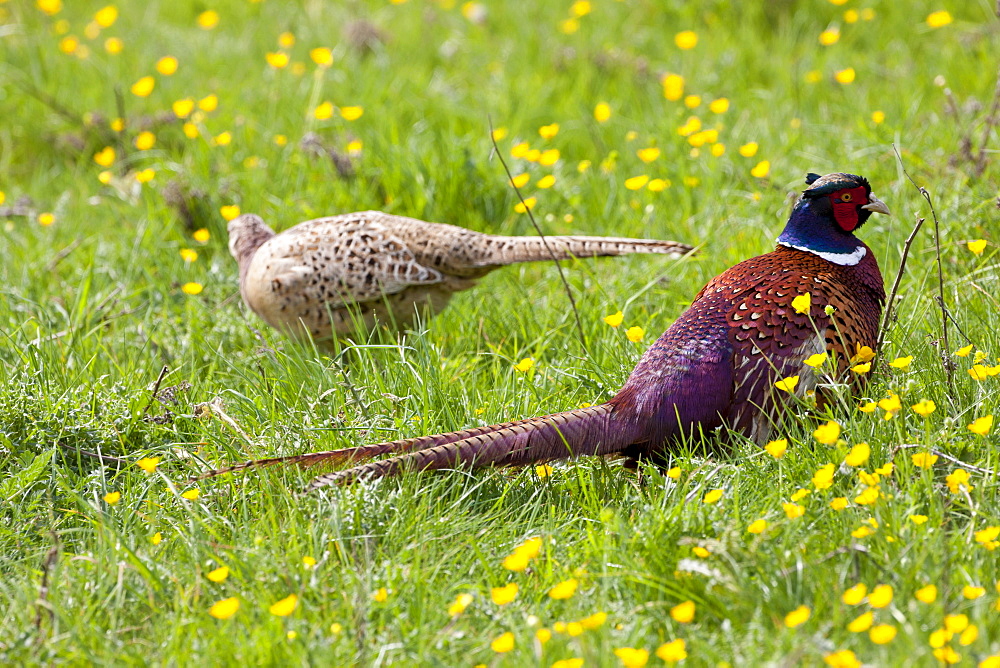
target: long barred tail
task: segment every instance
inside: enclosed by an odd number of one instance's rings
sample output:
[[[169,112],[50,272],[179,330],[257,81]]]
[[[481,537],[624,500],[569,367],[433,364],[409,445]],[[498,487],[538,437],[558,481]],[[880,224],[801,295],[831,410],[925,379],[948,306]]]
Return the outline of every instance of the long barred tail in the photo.
[[[683,255],[695,250],[693,246],[675,241],[604,237],[574,236],[548,236],[546,237],[492,237],[487,252],[493,256],[487,263],[504,264],[538,261],[557,259],[583,258],[626,255],[640,253]]]
[[[409,453],[319,476],[311,481],[306,490],[311,491],[328,485],[349,483],[359,479],[370,479],[395,475],[407,471],[423,471],[446,468],[524,465],[575,456],[609,454],[620,450],[632,442],[634,435],[628,425],[617,425],[612,418],[613,407],[608,403],[500,425],[370,447],[385,448],[392,446]],[[416,448],[411,445],[419,441],[428,443],[436,440],[437,444]],[[453,438],[462,434],[468,434],[460,439]]]
[[[341,449],[296,455],[259,459],[208,471],[193,480],[200,480],[225,474],[278,465],[297,465],[306,468],[322,464],[341,465],[362,461],[383,455],[406,453],[430,449],[439,446],[466,440],[485,434],[502,430],[519,428],[553,416],[546,416],[519,420],[496,425],[472,428],[448,433],[398,440],[377,444],[358,446]]]

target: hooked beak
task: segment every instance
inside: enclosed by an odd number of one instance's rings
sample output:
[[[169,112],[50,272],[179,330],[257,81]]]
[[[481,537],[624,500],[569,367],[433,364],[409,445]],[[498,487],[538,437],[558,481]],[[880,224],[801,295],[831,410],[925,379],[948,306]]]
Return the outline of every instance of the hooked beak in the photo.
[[[886,204],[870,193],[869,198],[869,204],[864,205],[860,208],[870,211],[880,213],[887,215],[891,215],[890,211]]]

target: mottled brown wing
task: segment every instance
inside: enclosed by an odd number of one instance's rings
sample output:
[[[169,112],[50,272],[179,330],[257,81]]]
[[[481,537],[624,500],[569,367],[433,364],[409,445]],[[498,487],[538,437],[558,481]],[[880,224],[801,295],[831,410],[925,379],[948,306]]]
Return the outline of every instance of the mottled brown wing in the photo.
[[[385,226],[358,213],[307,221],[274,239],[283,245],[272,250],[276,261],[285,263],[275,277],[282,285],[283,291],[289,294],[310,293],[310,298],[332,309],[347,303],[368,301],[400,292],[412,286],[437,284],[445,280],[441,272],[419,263],[410,249]]]

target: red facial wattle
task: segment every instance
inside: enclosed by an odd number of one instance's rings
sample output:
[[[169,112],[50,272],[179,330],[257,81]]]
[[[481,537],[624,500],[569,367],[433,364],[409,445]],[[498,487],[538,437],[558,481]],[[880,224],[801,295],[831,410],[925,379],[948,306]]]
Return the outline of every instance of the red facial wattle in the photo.
[[[829,195],[831,202],[835,219],[841,228],[848,232],[853,231],[859,224],[858,214],[861,206],[868,204],[867,190],[862,186],[853,188],[841,190]]]

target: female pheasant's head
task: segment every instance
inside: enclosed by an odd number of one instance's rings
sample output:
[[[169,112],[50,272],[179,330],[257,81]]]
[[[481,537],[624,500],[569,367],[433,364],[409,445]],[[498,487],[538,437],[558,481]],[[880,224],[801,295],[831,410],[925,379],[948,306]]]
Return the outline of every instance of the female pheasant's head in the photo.
[[[785,229],[778,239],[778,244],[814,253],[837,264],[854,265],[861,261],[868,250],[853,234],[874,212],[890,214],[888,207],[871,193],[871,186],[864,177],[845,173],[834,173],[823,176],[811,173],[806,176],[806,182],[810,187],[804,191],[794,208]]]
[[[258,248],[275,235],[274,231],[258,216],[254,214],[243,214],[228,223],[229,249],[231,254],[237,262],[240,268],[241,279],[245,273],[252,259]]]

